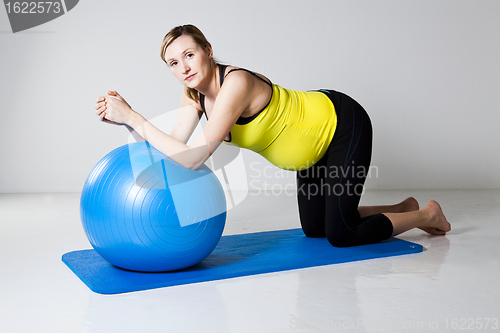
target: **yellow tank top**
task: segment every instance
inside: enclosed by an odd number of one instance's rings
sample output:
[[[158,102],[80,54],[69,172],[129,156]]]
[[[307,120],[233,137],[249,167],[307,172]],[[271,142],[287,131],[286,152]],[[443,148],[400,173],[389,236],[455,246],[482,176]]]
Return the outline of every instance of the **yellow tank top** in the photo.
[[[251,150],[261,155],[273,164],[283,169],[294,171],[310,167],[323,157],[333,137],[337,123],[337,118],[334,106],[330,99],[323,93],[318,91],[311,91],[305,92],[286,89],[272,83],[273,92],[269,105],[247,124],[235,124],[231,130],[230,135],[231,141],[223,141],[227,144]]]

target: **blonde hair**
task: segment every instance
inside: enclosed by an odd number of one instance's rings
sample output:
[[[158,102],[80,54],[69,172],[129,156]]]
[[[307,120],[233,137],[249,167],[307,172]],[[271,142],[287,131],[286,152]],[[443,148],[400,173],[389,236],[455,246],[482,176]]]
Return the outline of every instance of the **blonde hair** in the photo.
[[[207,51],[210,44],[201,31],[194,25],[189,24],[187,25],[183,25],[172,28],[165,36],[162,42],[161,47],[161,51],[160,56],[162,60],[166,63],[165,54],[167,47],[175,40],[182,35],[186,35],[191,36],[195,43],[199,45],[203,50]],[[196,102],[200,101],[199,100],[199,94],[197,90],[189,87],[185,87],[185,92],[188,97]],[[219,63],[212,57],[211,65],[215,68]]]

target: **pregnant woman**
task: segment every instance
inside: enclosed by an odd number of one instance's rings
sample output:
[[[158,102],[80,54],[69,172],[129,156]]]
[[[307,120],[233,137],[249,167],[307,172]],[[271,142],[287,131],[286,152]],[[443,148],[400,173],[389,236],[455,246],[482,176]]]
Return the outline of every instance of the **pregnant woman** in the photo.
[[[370,119],[363,107],[349,96],[334,90],[309,91],[305,92],[286,89],[272,82],[265,76],[243,68],[219,64],[214,60],[212,47],[200,30],[191,24],[173,28],[165,37],[161,46],[161,56],[173,74],[185,87],[181,99],[181,109],[170,136],[156,128],[137,112],[116,91],[109,91],[107,96],[98,97],[96,107],[98,118],[103,122],[126,126],[134,135],[142,137],[163,153],[187,168],[196,169],[210,157],[222,142],[251,150],[261,155],[278,167],[297,172],[297,190],[300,221],[305,235],[309,237],[326,237],[333,246],[344,247],[378,242],[414,228],[419,228],[431,234],[444,235],[451,227],[437,202],[431,201],[421,210],[415,198],[409,198],[395,205],[381,206],[358,206],[369,168],[372,150],[372,128]],[[201,133],[190,146],[186,144],[204,113],[208,120]]]

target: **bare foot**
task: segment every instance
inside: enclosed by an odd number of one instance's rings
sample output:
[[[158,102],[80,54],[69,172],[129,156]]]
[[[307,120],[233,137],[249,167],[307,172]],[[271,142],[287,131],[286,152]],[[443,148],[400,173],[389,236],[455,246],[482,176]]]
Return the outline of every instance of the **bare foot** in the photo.
[[[430,234],[435,235],[444,235],[451,230],[451,225],[447,220],[439,204],[436,201],[432,200],[427,203],[427,205],[422,209],[427,212],[429,217],[426,226],[420,227],[420,229]]]
[[[406,199],[398,204],[400,212],[402,213],[405,212],[415,211],[419,210],[419,206],[418,202],[415,198],[411,197],[409,197]]]

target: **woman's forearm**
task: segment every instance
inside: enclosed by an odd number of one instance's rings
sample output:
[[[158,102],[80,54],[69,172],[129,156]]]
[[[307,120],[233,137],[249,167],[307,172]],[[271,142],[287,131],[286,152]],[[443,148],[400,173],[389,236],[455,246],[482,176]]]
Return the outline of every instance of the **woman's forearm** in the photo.
[[[158,150],[178,163],[190,169],[195,169],[204,163],[209,156],[207,147],[199,147],[196,149],[192,149],[182,142],[163,132],[153,125],[138,113],[134,112],[127,124],[132,130],[134,132],[154,146]]]
[[[145,141],[143,137],[138,134],[131,126],[127,125],[124,125],[137,142],[140,142]]]

